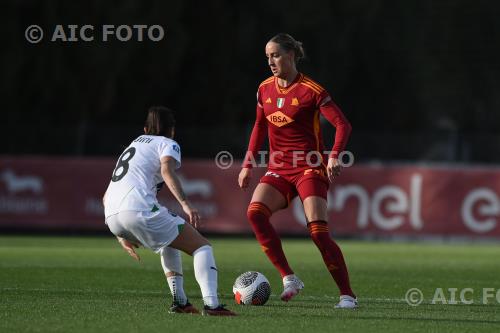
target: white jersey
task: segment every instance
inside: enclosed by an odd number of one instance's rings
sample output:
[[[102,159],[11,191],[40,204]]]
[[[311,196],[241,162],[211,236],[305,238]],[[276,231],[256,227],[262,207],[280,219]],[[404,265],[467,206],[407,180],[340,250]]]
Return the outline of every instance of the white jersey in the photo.
[[[119,158],[112,175],[112,179],[106,191],[104,205],[106,218],[122,211],[151,211],[158,203],[156,196],[158,184],[163,183],[163,179],[161,175],[161,164],[160,159],[165,156],[172,156],[177,162],[176,168],[179,168],[181,164],[181,157],[180,146],[173,140],[163,136],[141,135],[136,139],[127,147]]]

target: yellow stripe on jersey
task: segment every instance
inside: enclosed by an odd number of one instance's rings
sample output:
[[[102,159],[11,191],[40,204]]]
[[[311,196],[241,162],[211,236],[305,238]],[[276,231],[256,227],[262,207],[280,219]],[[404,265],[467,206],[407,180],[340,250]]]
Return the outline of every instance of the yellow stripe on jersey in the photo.
[[[274,81],[274,77],[272,76],[268,78],[262,82],[263,84],[268,83]]]
[[[274,81],[274,76],[272,76],[262,82],[259,86],[259,88],[264,85],[268,84]]]
[[[319,112],[320,111],[316,110],[313,120],[313,128],[315,136],[316,144],[316,151],[318,151],[319,153],[320,147],[320,142],[319,138],[320,130],[320,121]]]
[[[320,94],[321,94],[322,91],[308,83],[304,82],[301,82],[301,84],[309,88],[315,92],[315,93]]]
[[[322,86],[310,78],[305,76],[304,81],[314,86],[319,90],[321,91],[325,90]]]
[[[323,92],[325,90],[322,87],[315,84],[310,81],[305,81],[306,84],[310,86],[315,88],[319,93],[319,94]]]

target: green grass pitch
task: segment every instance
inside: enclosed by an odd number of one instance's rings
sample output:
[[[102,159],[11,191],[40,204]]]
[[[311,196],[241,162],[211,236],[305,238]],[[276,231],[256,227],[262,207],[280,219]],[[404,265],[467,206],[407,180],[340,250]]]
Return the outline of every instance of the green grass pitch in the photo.
[[[261,252],[255,240],[249,239],[212,238],[219,271],[219,290],[223,302],[238,313],[239,317],[223,318],[173,314],[167,312],[170,299],[162,272],[158,255],[143,249],[139,251],[142,258],[140,264],[131,259],[112,238],[43,237],[9,237],[0,237],[0,332],[274,332],[330,332],[347,330],[353,332],[500,332],[500,305],[493,297],[487,305],[482,302],[482,288],[500,289],[500,249],[499,245],[406,243],[340,241],[350,269],[351,281],[361,303],[358,310],[337,310],[333,307],[338,298],[337,290],[323,264],[319,253],[310,240],[284,239],[284,246],[291,265],[307,286],[294,300],[285,304],[278,299],[281,288],[279,276]],[[268,303],[261,307],[235,305],[232,296],[232,284],[239,273],[254,269],[265,274],[270,281],[273,295]],[[436,288],[442,288],[446,294],[448,288],[473,288],[474,292],[467,294],[467,300],[473,299],[473,304],[430,304]],[[195,306],[201,307],[201,297],[193,275],[191,257],[184,256],[185,289]],[[405,300],[405,293],[410,288],[420,288],[425,301],[417,307],[409,306]]]

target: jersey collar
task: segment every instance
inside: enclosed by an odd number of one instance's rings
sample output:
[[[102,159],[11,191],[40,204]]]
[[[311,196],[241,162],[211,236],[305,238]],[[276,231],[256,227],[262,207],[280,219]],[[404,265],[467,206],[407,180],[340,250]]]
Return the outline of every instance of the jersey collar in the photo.
[[[302,81],[304,76],[303,74],[299,72],[298,74],[291,85],[285,88],[279,86],[278,82],[278,78],[275,77],[274,80],[276,90],[278,93],[279,94],[286,94],[292,90]]]

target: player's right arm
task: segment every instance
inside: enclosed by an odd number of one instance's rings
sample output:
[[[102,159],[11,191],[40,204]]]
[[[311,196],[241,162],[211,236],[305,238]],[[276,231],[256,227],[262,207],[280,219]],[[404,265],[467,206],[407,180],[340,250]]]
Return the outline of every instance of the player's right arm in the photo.
[[[265,117],[263,106],[260,99],[260,93],[258,93],[257,98],[256,116],[256,120],[251,134],[248,147],[238,179],[238,183],[240,188],[244,188],[248,187],[251,177],[251,170],[256,159],[260,148],[265,140],[267,132],[267,121]]]
[[[165,156],[161,158],[161,173],[162,177],[169,189],[176,199],[181,205],[184,211],[189,217],[189,222],[196,227],[199,223],[200,217],[197,209],[191,205],[186,196],[175,170],[178,162],[174,158],[170,156]]]
[[[124,250],[133,258],[138,261],[140,261],[140,257],[139,256],[136,252],[134,248],[138,248],[139,247],[138,245],[123,238],[117,236],[116,238]]]

